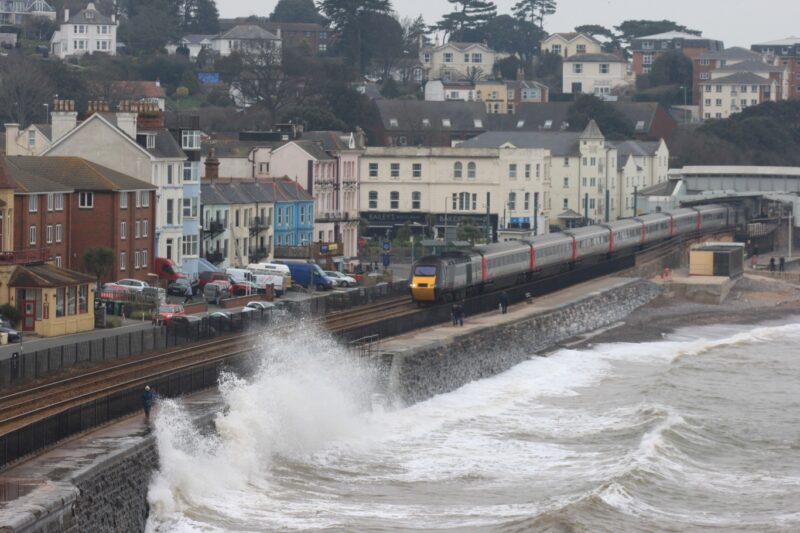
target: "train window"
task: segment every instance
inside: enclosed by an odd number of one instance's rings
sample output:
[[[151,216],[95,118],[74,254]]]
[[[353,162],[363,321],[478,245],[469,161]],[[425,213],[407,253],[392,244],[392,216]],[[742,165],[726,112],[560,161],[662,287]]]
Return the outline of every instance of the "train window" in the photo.
[[[415,269],[414,275],[419,276],[436,276],[436,266],[421,265],[417,265]]]

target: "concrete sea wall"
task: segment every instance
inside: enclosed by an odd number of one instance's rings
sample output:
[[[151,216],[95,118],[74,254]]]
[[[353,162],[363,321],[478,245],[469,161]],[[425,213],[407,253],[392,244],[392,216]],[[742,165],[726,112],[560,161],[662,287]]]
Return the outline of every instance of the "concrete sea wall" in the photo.
[[[389,381],[392,393],[406,404],[419,402],[438,394],[449,392],[470,382],[498,374],[529,358],[535,353],[552,347],[577,335],[611,325],[628,315],[638,307],[652,301],[662,290],[652,282],[641,280],[622,280],[617,285],[608,289],[585,294],[554,309],[531,315],[523,319],[499,325],[489,325],[462,335],[456,335],[441,343],[392,355]]]

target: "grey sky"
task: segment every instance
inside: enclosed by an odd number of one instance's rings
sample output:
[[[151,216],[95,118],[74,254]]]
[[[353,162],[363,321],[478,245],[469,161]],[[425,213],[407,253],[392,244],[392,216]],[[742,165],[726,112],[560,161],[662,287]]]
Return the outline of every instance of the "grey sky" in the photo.
[[[628,19],[669,19],[701,31],[708,37],[723,40],[726,47],[735,46],[749,47],[751,43],[775,40],[800,33],[797,21],[800,16],[800,2],[796,0],[763,0],[759,2],[737,2],[728,0],[558,0],[558,13],[545,21],[545,29],[550,32],[571,31],[575,26],[585,24],[599,24],[608,27]],[[445,0],[393,0],[393,5],[402,17],[415,17],[421,13],[429,24],[436,21],[451,5]],[[277,0],[217,0],[218,8],[222,17],[248,16],[254,14],[264,17],[272,12]],[[508,13],[517,0],[496,0],[499,13]]]

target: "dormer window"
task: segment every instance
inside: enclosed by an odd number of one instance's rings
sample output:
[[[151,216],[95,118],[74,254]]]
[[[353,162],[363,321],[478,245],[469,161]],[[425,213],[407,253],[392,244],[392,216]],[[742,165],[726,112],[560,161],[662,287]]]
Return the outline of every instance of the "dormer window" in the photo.
[[[483,119],[478,118],[474,119],[474,127],[477,128],[483,128],[483,124],[482,120]]]
[[[428,118],[424,118],[423,117],[422,122],[423,127],[430,127],[430,121]]]
[[[391,127],[395,128],[399,126],[399,124],[398,119],[394,118],[390,118],[389,122],[390,126]]]
[[[92,11],[86,11],[85,14],[85,18],[90,20],[94,18],[94,12]]]
[[[443,118],[442,121],[442,126],[446,128],[450,128],[451,126],[451,122],[449,118]]]
[[[553,121],[551,120],[546,120],[544,124],[544,129],[551,129],[553,124]]]
[[[523,120],[519,120],[516,126],[518,129],[524,127],[525,123],[525,121]]]
[[[154,149],[155,147],[155,135],[148,134],[147,136],[146,134],[146,148],[149,149]]]
[[[644,131],[645,127],[645,121],[640,121],[637,121],[635,128],[636,131]]]

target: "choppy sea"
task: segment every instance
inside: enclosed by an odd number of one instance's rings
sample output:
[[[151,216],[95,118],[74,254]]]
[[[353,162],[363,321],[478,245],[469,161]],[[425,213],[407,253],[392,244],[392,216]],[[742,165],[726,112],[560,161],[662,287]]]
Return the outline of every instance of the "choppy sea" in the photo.
[[[796,531],[800,530],[800,323],[796,319],[756,326],[727,325],[683,329],[657,342],[604,344],[532,358],[501,374],[412,406],[387,405],[374,397],[375,376],[330,339],[311,333],[287,346],[264,342],[262,369],[251,379],[226,378],[220,388],[228,409],[217,420],[217,433],[207,435],[193,427],[179,403],[165,402],[155,422],[161,465],[150,486],[150,532],[310,530],[349,531]]]

